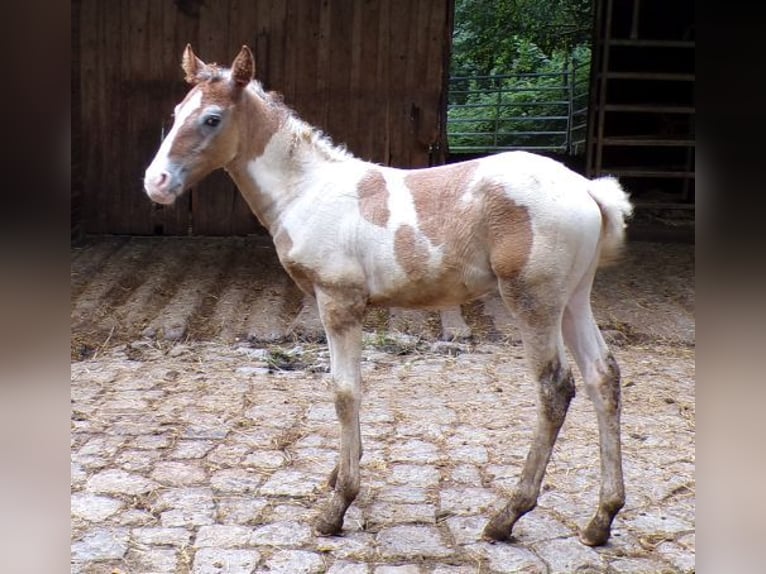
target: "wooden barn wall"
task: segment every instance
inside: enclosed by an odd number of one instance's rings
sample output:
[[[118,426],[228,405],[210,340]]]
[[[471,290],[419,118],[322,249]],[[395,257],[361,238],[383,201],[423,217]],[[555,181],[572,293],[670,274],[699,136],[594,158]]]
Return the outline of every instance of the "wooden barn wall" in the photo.
[[[142,174],[159,145],[162,127],[169,128],[171,111],[188,89],[181,77],[180,54],[188,41],[203,60],[228,65],[244,43],[256,53],[256,75],[268,89],[279,91],[299,115],[366,160],[402,167],[417,167],[441,162],[428,152],[445,138],[443,98],[446,90],[452,14],[452,0],[223,0],[205,3],[195,0],[75,0],[79,24],[76,28],[79,54],[80,147],[83,227],[87,233],[206,235],[264,233],[224,172],[214,173],[170,208],[153,205],[143,193]]]

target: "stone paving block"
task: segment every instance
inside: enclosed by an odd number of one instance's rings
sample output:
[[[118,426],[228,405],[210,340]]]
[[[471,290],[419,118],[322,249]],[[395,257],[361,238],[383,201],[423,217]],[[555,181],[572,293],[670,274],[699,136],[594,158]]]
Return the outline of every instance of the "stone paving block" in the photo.
[[[217,471],[211,474],[210,481],[210,486],[215,490],[222,493],[233,494],[255,494],[263,479],[261,474],[255,472],[247,469],[239,468],[231,468]]]
[[[157,518],[152,514],[144,510],[138,509],[130,509],[119,514],[114,520],[115,523],[122,526],[135,526],[135,527],[152,525],[152,524],[157,523]]]
[[[110,494],[121,494],[136,495],[148,493],[158,487],[157,483],[137,474],[131,473],[118,469],[108,469],[100,472],[92,476],[87,482],[87,489],[92,492]]]
[[[394,464],[391,468],[391,476],[390,480],[395,483],[411,487],[418,487],[425,488],[438,485],[442,475],[436,467],[425,465],[401,464]]]
[[[244,457],[250,450],[248,446],[243,444],[225,444],[215,447],[207,456],[207,460],[219,466],[226,467],[234,467],[238,466]]]
[[[695,572],[695,558],[694,547],[684,544],[685,536],[676,541],[661,542],[655,549],[655,553],[679,571],[685,574],[689,574]]]
[[[72,462],[70,466],[70,482],[72,490],[82,487],[86,483],[88,476],[87,472],[80,464]]]
[[[448,480],[459,483],[476,486],[481,484],[481,475],[478,468],[476,466],[469,464],[461,464],[454,467],[449,470],[447,476]]]
[[[337,559],[361,562],[367,562],[372,561],[376,553],[375,535],[368,532],[344,532],[343,536],[319,537],[316,538],[316,549],[321,552],[326,553],[330,553]]]
[[[309,447],[305,448],[300,448],[292,450],[293,456],[293,463],[296,468],[302,471],[304,470],[310,473],[321,473],[325,474],[332,470],[338,458],[338,453],[336,449],[329,449]]]
[[[419,557],[428,558],[438,558],[451,555],[452,551],[443,543],[438,529],[434,526],[404,525],[381,530],[377,537],[377,542],[382,556],[386,558],[399,558],[410,559]]]
[[[264,496],[281,496],[300,497],[309,496],[317,492],[325,481],[317,476],[307,476],[306,473],[295,470],[284,469],[276,471],[263,485],[260,489],[259,493]]]
[[[609,563],[609,566],[612,571],[621,574],[644,574],[657,572],[658,573],[669,570],[668,566],[661,561],[644,558],[620,558]]]
[[[472,555],[482,557],[487,560],[491,572],[500,574],[520,572],[527,574],[548,574],[548,569],[543,561],[530,550],[507,543],[494,543],[483,542],[470,546],[466,546],[467,551]],[[570,570],[568,574],[572,574],[575,570]]]
[[[196,551],[193,562],[192,574],[251,574],[254,570],[260,560],[261,556],[257,550],[249,549],[233,549],[203,548]]]
[[[646,531],[658,533],[673,534],[694,530],[694,524],[657,508],[645,511],[641,511],[625,512],[622,518],[623,522],[627,528],[639,531]]]
[[[417,439],[413,439],[401,443],[397,443],[391,446],[390,453],[390,462],[404,462],[430,464],[438,461],[442,458],[437,447],[433,443],[427,442]]]
[[[570,536],[575,536],[579,533],[573,531],[559,520],[543,509],[537,508],[525,515],[515,524],[512,533],[515,539],[524,544]]]
[[[250,540],[250,544],[255,545],[262,545],[282,547],[296,547],[306,543],[313,536],[309,526],[302,523],[291,521],[284,521],[282,522],[276,522],[257,527],[253,531]]]
[[[435,565],[429,572],[429,574],[477,574],[477,572],[481,572],[476,565]]]
[[[130,441],[129,445],[132,449],[143,450],[154,450],[167,448],[172,442],[170,435],[166,433],[162,434],[150,435],[143,435],[136,437]]]
[[[435,505],[429,504],[400,504],[385,502],[378,502],[369,506],[366,512],[367,520],[368,524],[390,525],[404,523],[422,523],[435,524],[436,509]]]
[[[181,440],[176,445],[174,449],[169,453],[169,458],[180,459],[196,459],[204,457],[214,446],[216,442],[209,440]]]
[[[288,404],[272,402],[274,403],[259,404],[249,408],[245,411],[244,416],[249,419],[258,424],[280,429],[286,429],[292,427],[300,416],[300,406]]]
[[[428,419],[418,419],[414,420],[410,420],[397,423],[396,428],[396,436],[398,440],[401,440],[412,437],[419,439],[425,439],[435,441],[441,440],[450,430],[448,426],[433,422]]]
[[[292,521],[296,522],[309,523],[316,513],[314,506],[307,507],[297,503],[291,504],[282,504],[273,506],[268,514],[268,522]]]
[[[257,450],[246,455],[242,461],[241,466],[246,467],[252,467],[262,469],[276,469],[284,466],[287,462],[285,455],[282,451]]]
[[[447,525],[457,545],[463,545],[474,544],[481,540],[481,534],[488,520],[487,516],[454,516],[446,520]]]
[[[212,524],[199,527],[195,540],[194,546],[199,548],[204,547],[211,547],[222,548],[244,546],[248,544],[253,532],[253,528],[237,525],[228,525]]]
[[[161,484],[174,487],[199,485],[207,482],[207,477],[205,472],[198,464],[173,461],[161,462],[156,464],[153,471],[150,476],[154,480]]]
[[[326,574],[370,574],[370,567],[366,564],[355,563],[342,561],[337,561],[327,570]]]
[[[422,574],[423,570],[417,565],[383,565],[375,567],[374,574]]]
[[[274,553],[265,563],[269,573],[274,574],[318,574],[326,571],[324,558],[319,553],[303,550],[285,550]]]
[[[177,572],[178,562],[177,550],[173,549],[157,548],[151,548],[147,549],[132,549],[126,554],[125,562],[130,565],[129,572],[136,572],[156,574],[174,574]]]
[[[213,491],[208,488],[177,488],[167,490],[159,494],[155,505],[157,510],[161,511],[160,519],[162,527],[198,526],[213,523],[215,507],[213,500]]]
[[[128,528],[95,528],[90,530],[79,540],[72,543],[71,548],[71,560],[76,561],[98,561],[114,559],[121,559],[127,551],[130,536]]]
[[[99,522],[104,520],[115,513],[122,508],[123,504],[121,501],[116,499],[83,492],[71,494],[70,502],[71,514],[80,518],[93,522]]]
[[[154,465],[160,458],[161,454],[160,451],[150,450],[126,450],[121,452],[114,461],[124,470],[133,473],[142,473],[150,471]]]
[[[549,574],[567,574],[577,571],[584,571],[603,572],[606,568],[605,560],[596,549],[583,545],[576,536],[570,538],[556,539],[539,543],[532,546],[535,551],[549,566]]]
[[[114,456],[127,440],[125,437],[117,436],[99,436],[91,439],[80,448],[72,457],[73,461],[87,468],[100,467],[104,465],[110,458]]]
[[[428,491],[424,488],[404,486],[393,486],[380,489],[375,495],[375,499],[379,501],[391,502],[400,504],[411,503],[425,503],[428,499]]]
[[[442,489],[439,494],[439,511],[465,515],[481,513],[489,508],[497,500],[497,496],[490,490],[486,489],[471,487],[463,488],[450,488]]]
[[[395,418],[390,406],[387,406],[381,402],[376,402],[366,407],[363,406],[360,416],[360,421],[362,425],[379,424],[389,424],[394,422]]]
[[[337,416],[334,403],[330,402],[319,402],[311,405],[307,414],[307,420],[312,421],[337,421]]]
[[[131,529],[131,537],[133,542],[142,545],[163,545],[184,546],[190,544],[192,532],[189,529],[177,527],[173,528],[153,527],[140,527]]]
[[[264,508],[267,506],[268,502],[265,498],[254,498],[247,496],[235,497],[218,498],[216,504],[217,512],[216,517],[218,522],[225,524],[255,524],[260,517]]]
[[[478,445],[459,445],[461,446],[452,447],[447,449],[447,456],[450,461],[459,463],[484,464],[488,462],[488,455],[487,450],[484,446]]]

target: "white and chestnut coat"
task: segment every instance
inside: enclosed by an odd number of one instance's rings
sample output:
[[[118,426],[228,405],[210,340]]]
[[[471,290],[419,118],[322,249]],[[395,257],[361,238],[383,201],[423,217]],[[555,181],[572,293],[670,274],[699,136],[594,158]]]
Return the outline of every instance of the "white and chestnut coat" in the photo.
[[[328,507],[318,515],[316,527],[321,534],[339,533],[345,512],[358,493],[361,444],[359,429],[361,336],[363,313],[369,305],[427,308],[452,307],[496,290],[518,319],[532,373],[538,382],[538,427],[516,491],[508,504],[484,529],[485,538],[507,540],[517,519],[535,506],[545,468],[575,388],[563,345],[571,349],[598,415],[602,478],[601,496],[596,513],[580,537],[588,545],[602,544],[608,539],[612,520],[624,503],[619,431],[620,372],[596,325],[590,307],[590,292],[597,266],[616,255],[624,239],[625,219],[632,213],[628,197],[612,177],[590,181],[552,159],[524,152],[509,152],[461,163],[425,169],[403,170],[372,164],[354,157],[297,117],[274,93],[267,93],[255,79],[253,54],[244,46],[228,70],[201,62],[187,45],[182,65],[192,89],[175,110],[174,124],[145,174],[145,190],[153,201],[167,205],[216,168],[226,169],[256,216],[272,236],[282,265],[303,291],[315,297],[328,339],[341,435],[339,463],[329,479],[335,491]]]

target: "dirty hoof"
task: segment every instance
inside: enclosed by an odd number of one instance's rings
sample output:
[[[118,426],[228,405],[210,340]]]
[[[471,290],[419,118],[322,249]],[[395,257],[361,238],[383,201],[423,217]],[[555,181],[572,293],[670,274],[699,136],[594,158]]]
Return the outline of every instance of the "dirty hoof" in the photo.
[[[320,536],[330,536],[339,535],[342,531],[343,520],[341,516],[340,522],[328,520],[325,517],[321,516],[316,519],[314,526],[315,533]]]
[[[507,541],[511,539],[511,528],[510,528],[498,523],[495,519],[491,519],[486,525],[482,533],[482,539],[490,542]]]
[[[585,545],[593,547],[594,546],[600,546],[606,544],[610,536],[610,527],[597,524],[593,521],[579,534],[579,540]]]

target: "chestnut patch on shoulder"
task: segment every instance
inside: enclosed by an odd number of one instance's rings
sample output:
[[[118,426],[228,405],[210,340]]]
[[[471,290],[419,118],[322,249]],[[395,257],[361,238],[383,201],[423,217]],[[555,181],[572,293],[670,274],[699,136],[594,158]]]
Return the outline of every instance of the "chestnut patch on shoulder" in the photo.
[[[504,278],[513,278],[518,276],[527,264],[532,249],[533,235],[530,215],[527,207],[519,205],[508,197],[503,186],[498,183],[491,183],[486,189],[485,212],[491,265],[497,276]]]
[[[388,207],[388,198],[389,194],[384,177],[380,171],[376,169],[371,169],[365,173],[357,185],[360,213],[367,220],[375,225],[382,227],[386,227],[390,216],[390,211]]]
[[[401,265],[408,277],[414,279],[422,277],[429,259],[429,251],[428,247],[423,239],[419,237],[415,229],[409,225],[402,225],[396,230],[394,245],[395,255],[397,262]]]

